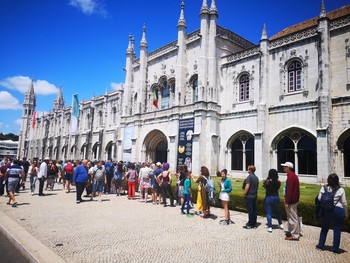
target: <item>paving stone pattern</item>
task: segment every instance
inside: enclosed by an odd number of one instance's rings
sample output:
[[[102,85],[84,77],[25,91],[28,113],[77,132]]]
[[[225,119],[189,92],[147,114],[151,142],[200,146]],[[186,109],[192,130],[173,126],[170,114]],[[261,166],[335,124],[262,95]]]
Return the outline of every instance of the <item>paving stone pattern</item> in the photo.
[[[339,262],[350,262],[350,233],[342,233],[341,247],[344,252],[338,255],[328,251],[320,251],[315,249],[318,240],[320,228],[311,226],[303,226],[304,236],[298,241],[284,241],[284,230],[274,229],[272,233],[267,232],[266,219],[260,216],[258,220],[261,224],[257,229],[243,229],[248,217],[245,213],[231,211],[231,217],[235,224],[224,226],[219,224],[224,214],[222,209],[212,208],[213,218],[203,219],[196,215],[189,217],[180,214],[179,207],[165,207],[148,203],[141,203],[137,200],[128,200],[125,196],[103,195],[103,201],[87,201],[76,205],[75,198],[75,192],[66,193],[56,184],[56,191],[46,192],[47,196],[41,197],[37,195],[31,196],[28,190],[23,191],[16,197],[19,204],[16,209],[6,205],[7,198],[1,196],[0,201],[1,210],[44,244],[68,262],[202,262]],[[333,235],[331,230],[326,245],[331,246]]]

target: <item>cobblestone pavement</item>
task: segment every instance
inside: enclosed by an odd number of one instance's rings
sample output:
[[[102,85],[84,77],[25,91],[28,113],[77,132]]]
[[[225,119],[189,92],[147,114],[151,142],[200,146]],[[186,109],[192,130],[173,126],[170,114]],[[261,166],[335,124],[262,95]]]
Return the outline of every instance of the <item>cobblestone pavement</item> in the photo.
[[[218,224],[223,217],[223,209],[213,208],[211,212],[215,217],[208,219],[203,219],[198,216],[189,217],[180,214],[179,207],[165,207],[148,203],[141,203],[137,200],[128,200],[125,196],[103,195],[102,202],[96,201],[87,201],[76,205],[75,198],[75,192],[66,193],[56,184],[56,191],[46,192],[46,196],[30,195],[29,190],[23,191],[16,197],[19,204],[17,208],[7,206],[5,197],[0,197],[0,206],[2,211],[67,262],[208,262],[337,262],[350,262],[350,233],[342,233],[341,247],[344,253],[334,254],[330,251],[320,251],[315,249],[320,231],[319,227],[303,226],[303,237],[298,241],[284,241],[284,230],[274,229],[272,233],[268,233],[266,227],[266,219],[261,217],[257,220],[262,224],[256,229],[243,229],[248,215],[231,210],[231,217],[235,224],[225,226]],[[331,246],[333,235],[330,230],[326,245]]]

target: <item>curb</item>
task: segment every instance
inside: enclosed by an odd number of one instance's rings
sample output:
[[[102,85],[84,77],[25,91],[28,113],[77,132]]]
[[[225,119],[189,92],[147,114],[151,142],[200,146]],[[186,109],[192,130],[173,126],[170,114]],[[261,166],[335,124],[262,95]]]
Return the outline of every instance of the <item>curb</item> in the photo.
[[[66,262],[54,252],[47,247],[13,220],[1,211],[0,212],[0,231],[12,245],[16,247],[16,248],[28,262],[33,263],[43,263],[47,262],[64,263]]]

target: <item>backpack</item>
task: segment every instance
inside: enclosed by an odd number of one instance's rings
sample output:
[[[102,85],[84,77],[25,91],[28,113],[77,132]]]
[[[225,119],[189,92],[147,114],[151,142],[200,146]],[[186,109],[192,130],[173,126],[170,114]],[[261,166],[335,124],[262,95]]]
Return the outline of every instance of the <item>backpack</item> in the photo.
[[[206,177],[202,177],[205,178],[207,182],[204,187],[208,195],[208,200],[210,205],[215,205],[216,201],[215,197],[216,191],[215,187],[215,183],[209,176],[208,180]]]
[[[73,173],[73,165],[70,163],[69,163],[65,166],[64,170],[65,168],[66,173]]]
[[[114,167],[112,163],[107,163],[105,166],[106,174],[109,175],[113,175],[114,173]]]
[[[339,200],[335,203],[334,204],[334,199],[335,193],[336,193],[338,189],[335,191],[328,191],[326,185],[324,185],[324,194],[323,192],[321,198],[320,202],[321,210],[322,208],[323,212],[328,212],[333,210],[335,205],[337,204]]]

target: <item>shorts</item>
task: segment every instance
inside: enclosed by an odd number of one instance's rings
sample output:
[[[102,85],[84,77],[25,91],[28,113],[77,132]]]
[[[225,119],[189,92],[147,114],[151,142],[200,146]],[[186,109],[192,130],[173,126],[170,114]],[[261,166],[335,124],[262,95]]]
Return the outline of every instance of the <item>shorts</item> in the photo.
[[[15,191],[20,179],[18,178],[9,177],[8,180],[8,191]]]
[[[184,186],[179,185],[178,188],[178,197],[184,197]]]
[[[225,192],[220,192],[219,199],[223,201],[229,201],[230,200],[230,196],[229,193]]]
[[[162,193],[161,192],[160,186],[156,183],[157,184],[152,185],[151,187],[154,191],[155,192],[158,194]]]
[[[94,181],[93,186],[93,191],[94,193],[98,192],[102,192],[103,191],[104,181]]]
[[[144,178],[142,181],[141,186],[145,188],[150,188],[151,187],[150,180],[148,178]]]
[[[64,177],[64,180],[71,181],[72,181],[73,175],[72,173],[66,173]]]

